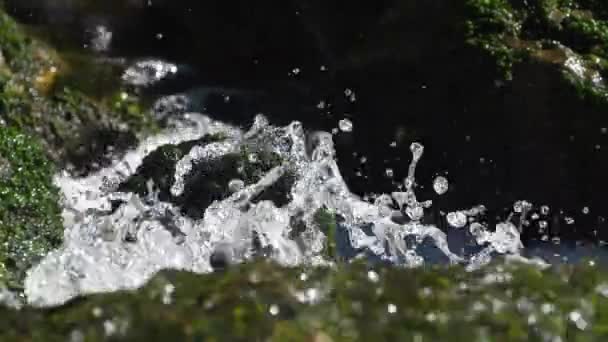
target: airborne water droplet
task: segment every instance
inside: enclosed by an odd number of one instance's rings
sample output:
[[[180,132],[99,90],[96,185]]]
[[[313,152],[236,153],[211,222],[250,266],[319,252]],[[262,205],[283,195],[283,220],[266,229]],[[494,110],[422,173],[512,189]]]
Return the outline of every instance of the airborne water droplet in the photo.
[[[435,179],[433,183],[433,188],[438,195],[442,195],[446,193],[448,191],[449,187],[449,183],[447,179],[444,177],[440,176],[436,178]]]
[[[352,132],[353,128],[353,125],[351,121],[347,119],[343,119],[339,121],[339,127],[341,131],[346,132]]]
[[[279,314],[280,310],[278,306],[274,304],[272,305],[271,305],[269,309],[269,313],[273,316],[275,316]]]
[[[462,212],[458,211],[456,212],[452,212],[448,213],[447,218],[448,223],[453,227],[457,228],[461,228],[465,226],[467,223],[467,216]]]

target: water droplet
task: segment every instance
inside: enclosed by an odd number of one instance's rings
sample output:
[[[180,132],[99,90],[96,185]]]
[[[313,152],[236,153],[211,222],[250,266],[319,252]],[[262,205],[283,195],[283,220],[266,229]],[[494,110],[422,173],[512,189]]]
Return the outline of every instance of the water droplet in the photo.
[[[436,177],[433,183],[433,188],[438,195],[442,195],[446,193],[448,191],[449,187],[449,183],[447,179],[445,177],[439,176],[440,177]]]
[[[595,291],[599,294],[607,298],[608,298],[608,283],[601,283],[596,287]]]
[[[575,222],[574,218],[570,217],[565,217],[564,219],[566,223],[566,224],[571,225],[575,223]]]
[[[301,70],[300,69],[296,67],[296,68],[293,69],[292,72],[295,76],[296,75],[300,74]]]
[[[98,318],[102,316],[103,312],[104,311],[100,308],[98,307],[94,307],[96,308],[93,308],[92,313],[94,317]]]
[[[467,225],[467,217],[463,212],[457,211],[459,212],[452,212],[448,213],[447,218],[448,223],[453,227],[457,228],[461,228]]]
[[[577,328],[584,331],[587,328],[588,324],[586,321],[578,311],[571,311],[568,316],[570,321],[574,323]]]
[[[394,175],[394,171],[392,169],[388,168],[385,171],[387,177],[392,178]]]
[[[408,206],[406,209],[406,213],[411,220],[415,221],[419,221],[424,215],[424,209],[423,207],[419,205],[414,205],[416,206]]]
[[[349,88],[345,89],[344,93],[346,97],[350,97],[353,93],[354,92],[350,89]]]
[[[368,272],[368,278],[371,282],[376,283],[379,281],[379,277],[378,273],[372,270],[371,270],[369,271]]]
[[[235,193],[244,189],[245,187],[245,182],[239,179],[234,179],[230,181],[228,185],[228,189],[231,193]]]
[[[590,212],[590,208],[588,207],[584,207],[582,210],[583,214],[588,215]]]
[[[254,163],[258,162],[259,158],[258,160],[258,155],[255,153],[250,153],[248,156],[248,158],[249,162]]]
[[[269,313],[273,316],[275,316],[279,314],[280,312],[279,306],[275,304],[272,304],[269,309]]]
[[[419,143],[412,143],[410,146],[410,151],[412,152],[414,160],[418,160],[422,157],[424,150],[424,146]]]
[[[387,305],[387,312],[390,314],[395,314],[397,311],[397,306],[391,303]]]
[[[544,204],[541,208],[541,214],[547,216],[545,215],[549,215],[550,211],[550,207],[545,205]]]
[[[339,121],[339,129],[344,132],[352,132],[353,129],[353,125],[351,121],[347,119],[343,119]]]

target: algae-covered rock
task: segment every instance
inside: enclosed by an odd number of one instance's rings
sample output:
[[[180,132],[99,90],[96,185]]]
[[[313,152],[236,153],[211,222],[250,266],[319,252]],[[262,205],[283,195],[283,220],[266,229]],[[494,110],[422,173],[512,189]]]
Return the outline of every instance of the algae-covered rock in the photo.
[[[47,160],[43,149],[37,141],[13,128],[0,127],[0,283],[5,283],[11,287],[19,287],[24,276],[26,270],[49,251],[62,243],[63,229],[58,202],[58,191],[52,184],[53,165]]]
[[[176,145],[169,144],[160,147],[145,157],[142,164],[135,173],[119,186],[119,190],[134,192],[142,196],[148,196],[151,189],[157,192],[160,200],[177,204],[185,214],[194,218],[202,218],[205,210],[213,201],[224,199],[234,191],[230,189],[231,181],[242,182],[243,186],[251,185],[257,182],[271,169],[281,164],[281,157],[276,153],[269,150],[262,144],[257,144],[243,142],[237,143],[233,141],[234,147],[230,147],[228,152],[219,156],[207,159],[194,160],[192,169],[186,176],[184,180],[184,191],[178,194],[171,193],[171,188],[175,183],[176,168],[179,162],[195,148],[200,149],[219,143],[227,141],[227,137],[221,134],[212,134],[193,141],[189,141]],[[254,200],[274,200],[278,204],[284,203],[284,194],[289,191],[290,182],[289,175],[285,175],[275,184]]]
[[[528,2],[516,0],[470,0],[466,2],[469,12],[467,26],[468,42],[494,57],[498,66],[509,80],[513,77],[513,66],[518,63],[545,63],[559,67],[565,79],[569,81],[583,97],[605,104],[608,97],[603,79],[607,71],[608,45],[608,29],[607,4],[593,1],[577,0],[568,1],[550,0],[536,0]]]
[[[0,10],[0,50],[2,58],[0,64],[0,117],[4,125],[14,127],[30,134],[40,137],[47,153],[53,160],[63,165],[75,167],[79,171],[86,171],[107,160],[108,150],[116,150],[123,149],[133,144],[138,134],[153,129],[154,125],[149,115],[132,95],[116,90],[114,95],[101,99],[95,100],[81,92],[78,84],[69,84],[70,75],[80,72],[85,73],[91,70],[75,70],[69,61],[75,58],[65,59],[48,45],[30,36],[11,18]]]
[[[63,341],[67,339],[91,341],[109,340],[132,341],[194,340],[209,341],[408,341],[412,340],[447,341],[575,341],[601,341],[607,337],[608,272],[592,266],[564,266],[542,271],[538,266],[498,262],[480,271],[466,272],[462,267],[409,269],[377,268],[361,264],[344,265],[337,268],[284,268],[265,262],[255,262],[208,275],[198,275],[174,271],[162,271],[141,290],[89,296],[76,300],[62,307],[42,310],[25,308],[20,311],[0,309],[0,336],[1,340]]]

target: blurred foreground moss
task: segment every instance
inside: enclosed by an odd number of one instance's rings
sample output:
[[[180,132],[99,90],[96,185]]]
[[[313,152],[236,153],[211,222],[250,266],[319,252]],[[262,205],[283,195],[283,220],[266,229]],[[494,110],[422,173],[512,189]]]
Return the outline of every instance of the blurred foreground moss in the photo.
[[[0,308],[0,340],[5,341],[64,341],[68,339],[83,341],[117,340],[134,341],[194,340],[199,341],[437,341],[601,341],[608,337],[608,273],[592,266],[577,265],[541,270],[536,266],[513,263],[497,263],[479,271],[467,272],[461,267],[440,267],[412,269],[376,268],[361,264],[342,265],[337,268],[284,268],[261,260],[209,275],[199,275],[175,271],[162,271],[140,290],[90,296],[75,300],[62,307],[50,309],[25,308],[20,311]]]

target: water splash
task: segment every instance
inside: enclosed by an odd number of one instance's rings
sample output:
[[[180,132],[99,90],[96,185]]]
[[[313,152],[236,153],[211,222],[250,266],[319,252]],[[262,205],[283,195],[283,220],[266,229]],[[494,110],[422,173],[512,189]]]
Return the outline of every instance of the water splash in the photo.
[[[412,160],[404,183],[405,191],[382,195],[372,204],[350,192],[338,168],[331,134],[323,132],[306,133],[298,121],[284,127],[274,127],[262,116],[257,117],[251,129],[245,132],[198,114],[189,114],[186,121],[178,123],[174,128],[147,140],[112,166],[86,178],[78,179],[63,173],[54,179],[64,194],[65,243],[61,248],[51,253],[38,265],[29,271],[25,284],[25,293],[30,303],[37,306],[58,305],[78,295],[139,287],[160,269],[171,268],[203,273],[212,271],[217,265],[241,262],[257,256],[264,256],[284,265],[327,265],[335,262],[324,252],[328,242],[336,243],[340,260],[362,257],[406,267],[423,265],[430,255],[438,253],[450,263],[463,263],[475,268],[487,263],[493,254],[517,254],[521,246],[518,229],[508,222],[498,224],[494,233],[480,224],[471,224],[470,230],[482,251],[472,255],[460,255],[450,250],[446,233],[436,227],[422,223],[425,210],[432,205],[431,201],[417,201],[415,172],[425,148],[416,142],[411,145]],[[227,137],[222,141],[193,147],[176,165],[171,194],[180,195],[187,186],[185,179],[201,161],[211,163],[248,145],[280,155],[280,162],[254,183],[247,185],[242,180],[231,180],[227,197],[214,202],[205,209],[203,219],[194,219],[182,214],[176,204],[160,201],[151,184],[148,197],[142,198],[135,194],[116,192],[118,184],[134,174],[144,157],[162,145],[196,140],[207,134],[218,134]],[[289,190],[287,203],[280,206],[269,200],[256,201],[260,194],[273,186],[286,174],[290,174],[294,180]],[[333,221],[334,232],[323,230],[317,218],[319,212],[327,212]],[[464,212],[471,218],[483,211],[479,207]]]

